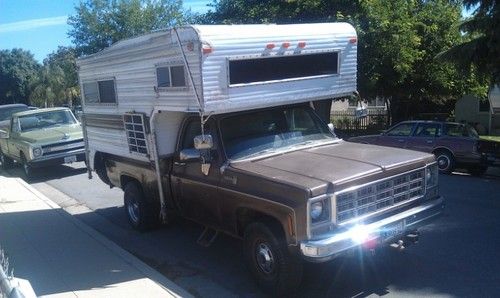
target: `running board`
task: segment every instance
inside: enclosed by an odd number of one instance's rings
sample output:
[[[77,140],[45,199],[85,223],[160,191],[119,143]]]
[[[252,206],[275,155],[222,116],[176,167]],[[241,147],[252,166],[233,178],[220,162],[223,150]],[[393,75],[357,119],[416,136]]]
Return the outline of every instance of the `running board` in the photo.
[[[209,247],[214,242],[217,237],[219,233],[220,232],[212,228],[206,227],[205,227],[203,231],[199,237],[197,241],[197,243],[201,246],[205,247]]]

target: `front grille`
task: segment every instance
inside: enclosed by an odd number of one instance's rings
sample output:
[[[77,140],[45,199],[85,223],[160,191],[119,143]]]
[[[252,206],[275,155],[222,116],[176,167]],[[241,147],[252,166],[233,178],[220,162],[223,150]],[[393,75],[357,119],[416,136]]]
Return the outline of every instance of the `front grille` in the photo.
[[[396,205],[414,200],[423,196],[425,192],[425,187],[424,180],[425,174],[424,169],[419,169],[414,171],[365,185],[346,191],[336,193],[336,203],[337,223],[342,223],[361,216],[365,216],[371,213],[392,207]]]
[[[80,149],[84,149],[84,144],[83,139],[76,139],[78,140],[74,140],[63,142],[53,144],[42,146],[43,156],[47,156],[62,153]]]

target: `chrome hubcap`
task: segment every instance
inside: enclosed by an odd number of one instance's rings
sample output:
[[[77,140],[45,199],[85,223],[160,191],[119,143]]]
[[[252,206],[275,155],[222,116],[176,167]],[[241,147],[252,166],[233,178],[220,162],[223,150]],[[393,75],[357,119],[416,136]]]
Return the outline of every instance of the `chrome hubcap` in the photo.
[[[444,155],[439,155],[437,159],[439,169],[444,170],[448,168],[450,163],[450,161],[448,157]]]
[[[271,250],[267,244],[265,243],[261,243],[257,246],[256,250],[257,258],[257,262],[260,268],[264,273],[269,274],[273,272],[274,270],[275,265],[275,261]]]
[[[128,204],[127,209],[131,220],[135,223],[137,223],[139,220],[139,204],[135,201]]]

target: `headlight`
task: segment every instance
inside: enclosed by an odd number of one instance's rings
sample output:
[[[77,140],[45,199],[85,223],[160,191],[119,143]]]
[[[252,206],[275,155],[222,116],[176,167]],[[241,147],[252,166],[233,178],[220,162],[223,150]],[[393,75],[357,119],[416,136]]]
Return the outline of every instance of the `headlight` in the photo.
[[[33,151],[33,156],[36,157],[40,157],[43,153],[42,149],[40,148],[34,148]]]
[[[437,186],[438,182],[438,168],[437,164],[433,164],[426,167],[425,175],[426,183],[426,187],[429,188]]]
[[[325,198],[318,200],[311,203],[310,202],[309,214],[310,212],[311,223],[317,223],[329,220],[330,216],[330,209],[329,198]]]

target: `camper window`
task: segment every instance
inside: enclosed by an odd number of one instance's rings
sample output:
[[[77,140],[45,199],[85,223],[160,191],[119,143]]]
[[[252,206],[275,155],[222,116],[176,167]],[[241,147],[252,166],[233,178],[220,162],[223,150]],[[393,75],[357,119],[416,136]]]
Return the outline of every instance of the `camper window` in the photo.
[[[311,54],[263,57],[248,59],[229,60],[230,85],[245,84],[281,80],[307,78],[328,75],[334,75],[339,73],[339,52],[323,52]]]
[[[161,88],[182,87],[186,87],[186,83],[185,76],[184,66],[177,65],[175,66],[169,66],[159,67],[156,69],[157,79],[157,87]]]
[[[118,101],[116,99],[115,84],[115,80],[100,80],[102,81],[87,82],[83,84],[83,90],[85,102],[88,104],[97,103],[114,104]]]

